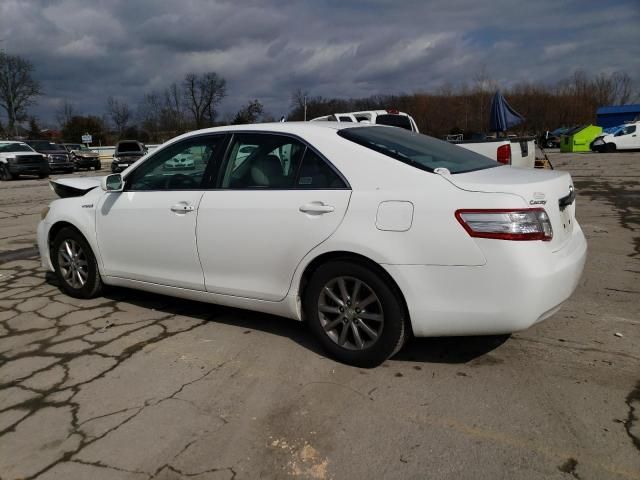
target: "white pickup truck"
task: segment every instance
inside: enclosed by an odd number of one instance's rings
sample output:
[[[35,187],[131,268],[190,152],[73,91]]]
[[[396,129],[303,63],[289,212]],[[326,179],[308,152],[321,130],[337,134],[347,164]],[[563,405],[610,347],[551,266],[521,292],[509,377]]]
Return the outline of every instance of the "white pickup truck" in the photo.
[[[595,138],[591,145],[592,150],[600,153],[605,152],[614,152],[618,150],[629,150],[640,149],[640,121],[636,122],[627,123],[611,133],[602,135]]]
[[[493,159],[502,164],[528,168],[535,168],[535,141],[534,137],[509,137],[504,138],[477,140],[448,140],[449,142]]]
[[[533,137],[523,137],[521,138],[512,138],[477,140],[455,140],[447,139],[447,141],[490,158],[500,163],[514,166],[534,168],[535,164],[535,142]],[[355,123],[362,122],[399,127],[418,133],[419,131],[416,122],[409,114],[391,109],[386,110],[378,110],[340,113],[319,117],[309,120],[314,122],[321,121],[351,122]]]

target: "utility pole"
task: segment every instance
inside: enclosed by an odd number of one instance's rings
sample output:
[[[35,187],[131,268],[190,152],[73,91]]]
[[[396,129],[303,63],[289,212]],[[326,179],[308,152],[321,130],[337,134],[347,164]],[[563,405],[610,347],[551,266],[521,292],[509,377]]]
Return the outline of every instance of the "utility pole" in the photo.
[[[306,94],[303,98],[304,102],[304,120],[306,123],[307,119],[307,97]]]

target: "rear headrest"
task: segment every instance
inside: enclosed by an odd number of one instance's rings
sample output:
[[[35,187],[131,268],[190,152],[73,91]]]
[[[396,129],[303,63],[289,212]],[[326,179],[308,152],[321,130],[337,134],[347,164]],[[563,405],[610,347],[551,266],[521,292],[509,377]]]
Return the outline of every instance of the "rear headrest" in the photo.
[[[283,179],[282,165],[281,165],[280,160],[276,155],[270,154],[256,160],[251,167],[251,176],[256,185],[261,186],[277,186],[281,184]]]

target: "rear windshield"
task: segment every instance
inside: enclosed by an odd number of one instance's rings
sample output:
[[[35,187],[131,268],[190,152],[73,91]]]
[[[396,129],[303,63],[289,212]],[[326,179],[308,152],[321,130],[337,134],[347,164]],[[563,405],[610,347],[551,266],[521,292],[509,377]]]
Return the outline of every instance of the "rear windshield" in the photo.
[[[142,149],[140,145],[136,142],[122,142],[117,145],[117,149],[119,153],[126,152],[138,152],[142,151]]]
[[[402,115],[386,114],[378,115],[375,122],[376,124],[392,126],[403,128],[407,130],[412,131],[412,127],[408,116]]]
[[[407,131],[403,129],[377,126],[370,127],[348,128],[337,131],[340,136],[370,149],[423,170],[432,172],[437,168],[446,168],[453,174],[474,171],[498,166],[497,162],[486,157],[449,143],[421,134]]]

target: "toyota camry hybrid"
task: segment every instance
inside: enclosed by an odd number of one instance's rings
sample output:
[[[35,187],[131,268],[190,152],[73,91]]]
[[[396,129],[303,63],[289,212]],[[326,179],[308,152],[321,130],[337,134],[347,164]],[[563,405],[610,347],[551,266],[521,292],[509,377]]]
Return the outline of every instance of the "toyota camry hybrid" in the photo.
[[[421,134],[389,126],[310,122],[245,125],[198,130],[172,139],[119,174],[104,177],[55,180],[51,186],[65,198],[55,200],[43,211],[38,230],[38,244],[44,267],[56,273],[61,289],[73,297],[88,298],[99,295],[104,285],[120,286],[268,313],[305,321],[328,353],[338,360],[358,366],[376,366],[397,352],[408,337],[502,334],[523,330],[555,313],[577,286],[586,257],[586,241],[575,216],[575,194],[569,173],[502,166],[491,159]],[[174,169],[177,159],[189,156],[190,169]]]

